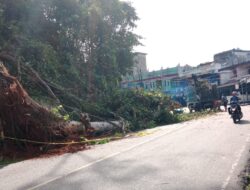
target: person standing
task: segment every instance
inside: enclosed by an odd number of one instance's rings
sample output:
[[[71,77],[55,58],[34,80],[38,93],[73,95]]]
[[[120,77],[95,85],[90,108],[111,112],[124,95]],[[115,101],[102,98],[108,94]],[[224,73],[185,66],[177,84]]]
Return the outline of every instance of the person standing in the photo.
[[[227,107],[228,101],[226,96],[222,95],[222,98],[221,98],[224,108],[225,111],[227,111]]]

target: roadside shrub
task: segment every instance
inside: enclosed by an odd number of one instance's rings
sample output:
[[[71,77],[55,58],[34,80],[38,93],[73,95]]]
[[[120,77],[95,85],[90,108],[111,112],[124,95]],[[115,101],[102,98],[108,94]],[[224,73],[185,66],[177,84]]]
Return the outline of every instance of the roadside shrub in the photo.
[[[177,117],[175,114],[171,114],[170,111],[174,110],[174,109],[179,107],[179,104],[174,101],[168,96],[159,92],[147,92],[143,90],[135,90],[121,89],[117,90],[104,98],[104,103],[102,106],[109,110],[108,111],[120,116],[126,120],[130,123],[130,130],[135,131],[154,127],[158,125],[162,125],[177,122]]]
[[[179,121],[178,116],[176,114],[172,114],[169,112],[165,110],[162,110],[158,112],[154,119],[155,123],[157,123],[159,125],[170,124],[175,123]]]

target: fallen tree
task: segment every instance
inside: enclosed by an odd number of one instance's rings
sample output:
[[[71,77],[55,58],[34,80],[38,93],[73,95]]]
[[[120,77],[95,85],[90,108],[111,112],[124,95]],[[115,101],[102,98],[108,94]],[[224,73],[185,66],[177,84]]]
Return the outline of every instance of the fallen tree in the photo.
[[[16,78],[10,75],[5,67],[0,63],[0,120],[4,142],[5,148],[14,147],[18,146],[18,149],[27,150],[38,151],[50,148],[58,147],[56,143],[61,144],[74,141],[81,141],[83,137],[87,137],[102,134],[108,131],[111,131],[120,127],[121,129],[122,123],[117,122],[111,123],[104,122],[102,123],[93,123],[93,127],[87,114],[80,114],[80,122],[72,122],[66,121],[62,118],[58,117],[44,107],[35,102],[28,94]]]
[[[65,131],[65,128],[67,124],[63,119],[59,118],[54,115],[48,110],[37,103],[29,97],[27,93],[17,79],[9,74],[6,68],[2,64],[0,67],[0,117],[4,134],[4,136],[13,138],[18,139],[27,139],[31,140],[44,142],[57,141],[62,141],[68,138],[71,138],[70,133]],[[22,147],[24,143],[17,143]]]

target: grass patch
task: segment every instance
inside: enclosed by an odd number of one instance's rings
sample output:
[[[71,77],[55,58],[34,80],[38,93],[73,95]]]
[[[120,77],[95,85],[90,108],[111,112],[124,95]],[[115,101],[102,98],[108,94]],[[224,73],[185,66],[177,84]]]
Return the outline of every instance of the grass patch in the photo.
[[[250,190],[250,186],[249,184],[246,188],[246,190]]]
[[[110,139],[108,138],[103,138],[105,139],[97,140],[93,140],[95,139],[91,140],[92,141],[88,144],[92,145],[105,144],[110,142]]]

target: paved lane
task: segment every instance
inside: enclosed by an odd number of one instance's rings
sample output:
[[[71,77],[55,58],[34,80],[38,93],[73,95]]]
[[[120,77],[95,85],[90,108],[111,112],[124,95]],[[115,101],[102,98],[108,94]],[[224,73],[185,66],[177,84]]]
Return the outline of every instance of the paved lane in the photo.
[[[250,106],[243,107],[244,119],[240,124],[235,125],[226,113],[220,113],[216,115],[194,121],[157,128],[153,130],[153,133],[146,136],[126,139],[99,146],[89,150],[73,154],[67,154],[62,156],[45,159],[41,159],[31,160],[10,165],[0,169],[0,187],[4,189],[72,189],[100,190],[105,189],[111,190],[146,189],[154,190],[167,189],[213,190],[234,189],[240,190],[238,176],[249,156],[248,151],[250,147]]]

